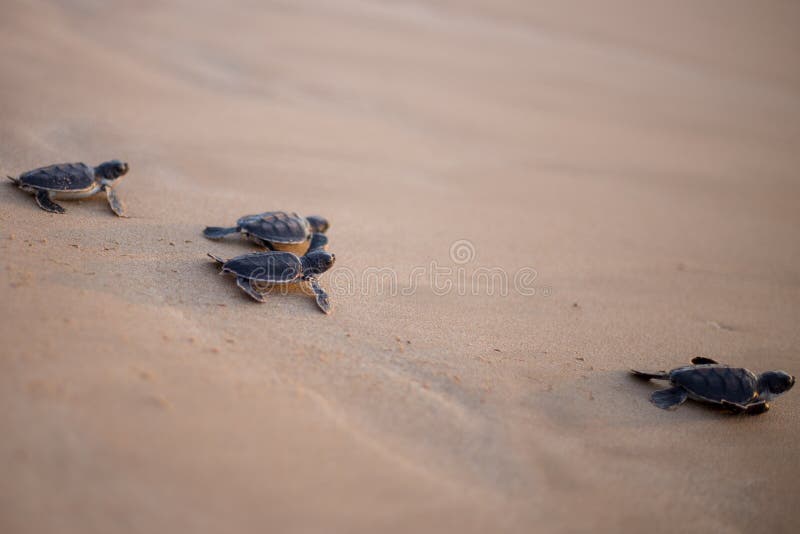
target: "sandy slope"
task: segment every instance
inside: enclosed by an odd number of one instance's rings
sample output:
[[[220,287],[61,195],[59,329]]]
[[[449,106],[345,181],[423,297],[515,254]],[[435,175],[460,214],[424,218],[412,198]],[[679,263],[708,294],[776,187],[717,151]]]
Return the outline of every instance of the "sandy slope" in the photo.
[[[12,186],[0,187],[0,466],[1,532],[441,532],[532,531],[797,532],[800,393],[792,392],[762,418],[731,418],[694,406],[661,413],[646,401],[652,387],[629,380],[627,367],[668,367],[700,354],[760,370],[779,367],[800,375],[799,163],[800,115],[800,9],[787,2],[612,2],[533,7],[514,1],[295,1],[214,5],[92,2],[1,2],[0,11],[0,174],[15,174],[50,162],[125,158],[133,169],[120,188],[133,218],[115,219],[101,199],[65,203],[67,216],[48,215]],[[326,317],[299,291],[257,306],[217,273],[205,252],[231,256],[253,248],[234,239],[216,244],[199,236],[202,228],[267,208],[326,214],[338,270],[322,280],[331,289],[353,277],[352,290],[336,292],[336,314]],[[404,289],[413,273],[435,268],[462,267],[467,281],[480,268],[535,269],[534,295],[441,292],[425,274],[410,295],[377,290],[363,275],[390,268]],[[458,265],[449,257],[452,243],[468,239],[472,260]]]

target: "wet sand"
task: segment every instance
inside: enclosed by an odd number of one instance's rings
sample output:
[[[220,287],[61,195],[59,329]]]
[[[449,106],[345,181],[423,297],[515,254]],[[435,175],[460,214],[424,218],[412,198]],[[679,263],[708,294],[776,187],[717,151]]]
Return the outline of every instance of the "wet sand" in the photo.
[[[63,202],[67,215],[49,215],[9,183],[0,188],[0,466],[0,532],[177,532],[798,532],[800,393],[792,390],[762,417],[730,417],[689,403],[675,412],[658,411],[647,400],[655,386],[630,380],[627,368],[670,368],[700,354],[759,371],[778,368],[800,375],[800,180],[800,33],[800,8],[784,2],[607,2],[602,10],[576,1],[536,7],[507,1],[343,2],[199,3],[4,2],[0,11],[0,174],[14,175],[50,162],[125,159],[132,169],[118,187],[132,217],[116,219],[102,198]],[[325,317],[302,291],[272,296],[262,306],[251,300],[205,256],[207,252],[230,257],[256,248],[236,238],[214,243],[201,237],[203,226],[231,224],[238,216],[271,209],[326,215],[337,266],[321,280],[334,294],[335,314]]]

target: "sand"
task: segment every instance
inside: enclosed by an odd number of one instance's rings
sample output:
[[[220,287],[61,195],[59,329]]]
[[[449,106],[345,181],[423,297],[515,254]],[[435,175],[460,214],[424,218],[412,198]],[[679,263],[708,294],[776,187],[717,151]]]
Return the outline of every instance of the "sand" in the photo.
[[[659,411],[647,401],[654,386],[630,380],[627,368],[670,368],[700,354],[759,371],[778,368],[800,375],[800,180],[800,32],[800,8],[788,2],[564,2],[534,6],[522,1],[323,2],[30,2],[4,0],[0,10],[0,174],[17,174],[48,163],[123,158],[132,168],[118,187],[132,218],[115,218],[102,198],[64,202],[67,215],[48,215],[9,183],[0,188],[0,466],[0,529],[3,533],[216,532],[798,532],[800,392],[791,391],[762,417],[730,417],[690,403],[675,412]],[[239,239],[211,243],[200,235],[203,226],[231,224],[239,215],[273,209],[326,215],[337,266],[321,280],[333,294],[335,313],[327,317],[299,290],[256,304],[223,277],[205,253],[233,256],[255,248]],[[507,294],[487,283],[487,271],[510,280]],[[523,277],[524,293],[513,286],[514,275]]]

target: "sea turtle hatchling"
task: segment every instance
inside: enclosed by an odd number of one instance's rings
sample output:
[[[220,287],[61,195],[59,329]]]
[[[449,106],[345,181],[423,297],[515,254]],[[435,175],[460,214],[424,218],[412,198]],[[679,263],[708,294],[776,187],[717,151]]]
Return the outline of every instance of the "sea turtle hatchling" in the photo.
[[[757,375],[747,369],[731,367],[719,363],[709,358],[697,357],[691,360],[692,364],[674,369],[668,372],[664,371],[653,372],[631,371],[637,378],[667,380],[672,384],[671,388],[655,391],[650,398],[654,405],[663,409],[675,409],[688,398],[716,405],[737,413],[759,414],[769,410],[769,401],[792,388],[796,378],[783,371],[770,371]]]
[[[333,266],[336,257],[325,250],[328,240],[324,234],[315,234],[307,252],[301,257],[289,252],[281,251],[269,251],[252,253],[225,260],[209,253],[208,255],[222,266],[220,274],[230,273],[234,275],[238,286],[258,302],[265,302],[266,286],[305,282],[309,283],[316,297],[316,301],[320,309],[327,314],[331,313],[332,307],[328,294],[320,286],[318,277]]]
[[[278,211],[244,216],[238,219],[235,227],[206,227],[203,232],[204,236],[210,239],[220,239],[227,235],[239,232],[245,237],[264,247],[274,250],[276,245],[291,245],[300,244],[308,240],[313,234],[326,232],[329,227],[329,223],[324,217],[318,216],[303,217],[296,214]]]
[[[35,169],[24,173],[17,178],[9,177],[19,188],[34,195],[37,203],[41,209],[54,213],[65,213],[65,209],[54,201],[53,198],[66,199],[85,198],[105,190],[110,207],[115,214],[121,217],[125,216],[124,206],[113,188],[117,180],[128,172],[129,168],[128,164],[117,160],[111,160],[92,168],[84,163],[77,163],[57,164]]]

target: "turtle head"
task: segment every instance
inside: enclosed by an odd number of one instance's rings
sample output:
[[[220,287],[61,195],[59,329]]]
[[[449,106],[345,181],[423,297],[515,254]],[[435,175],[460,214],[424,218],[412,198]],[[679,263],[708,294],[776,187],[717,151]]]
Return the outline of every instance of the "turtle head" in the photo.
[[[312,275],[318,275],[324,273],[332,267],[335,261],[335,255],[320,249],[311,252],[305,255],[302,259],[304,266],[304,273]]]
[[[329,223],[327,219],[321,216],[312,215],[306,218],[310,226],[313,233],[322,233],[326,232],[329,227]]]
[[[777,370],[762,373],[759,377],[758,384],[758,389],[760,396],[770,399],[784,393],[793,387],[797,378],[783,371]]]
[[[119,160],[112,160],[101,164],[95,168],[95,174],[99,179],[107,181],[114,181],[127,173],[129,169],[128,164]]]

